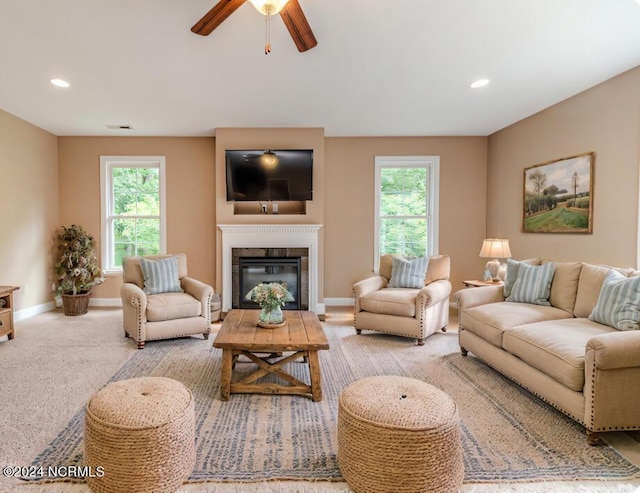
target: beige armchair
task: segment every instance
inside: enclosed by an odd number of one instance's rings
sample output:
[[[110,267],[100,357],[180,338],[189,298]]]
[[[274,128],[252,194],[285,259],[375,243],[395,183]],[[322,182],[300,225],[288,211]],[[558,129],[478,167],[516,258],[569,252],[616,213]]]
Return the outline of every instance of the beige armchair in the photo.
[[[391,276],[393,255],[383,255],[380,260],[380,275],[368,278],[353,285],[355,299],[355,317],[354,321],[356,332],[361,335],[362,330],[373,330],[416,339],[418,345],[423,345],[427,337],[439,330],[446,331],[449,319],[449,297],[452,287],[449,280],[450,268],[450,258],[446,255],[430,257],[425,277],[425,286],[420,288],[387,287]]]
[[[213,288],[197,280],[187,277],[187,259],[184,253],[169,255],[146,256],[141,258],[156,261],[176,257],[177,267],[170,261],[175,269],[172,274],[177,276],[179,284],[174,292],[159,292],[155,294],[149,294],[145,291],[162,291],[162,289],[153,289],[151,279],[147,278],[146,286],[140,257],[127,257],[123,259],[123,277],[124,283],[121,288],[121,296],[123,307],[123,317],[125,336],[133,338],[137,343],[139,349],[143,349],[146,341],[173,338],[201,334],[207,339],[211,330],[211,303],[213,295]]]

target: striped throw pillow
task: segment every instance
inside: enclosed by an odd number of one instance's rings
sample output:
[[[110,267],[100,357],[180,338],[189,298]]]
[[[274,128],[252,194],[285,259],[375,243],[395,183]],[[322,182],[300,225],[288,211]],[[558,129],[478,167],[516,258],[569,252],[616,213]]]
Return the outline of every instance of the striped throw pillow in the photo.
[[[505,301],[514,302],[528,303],[546,306],[550,306],[549,298],[550,294],[550,289],[555,269],[555,265],[550,262],[540,266],[534,266],[523,263],[519,265],[515,282],[512,287],[510,296]]]
[[[418,258],[409,260],[398,257],[393,257],[392,262],[392,268],[391,277],[387,287],[400,288],[421,288],[425,286],[425,277],[429,261],[429,257]]]
[[[140,263],[144,280],[144,286],[143,291],[147,294],[156,294],[170,292],[181,292],[183,291],[180,285],[178,274],[178,266],[177,257],[170,257],[163,259],[155,260],[140,258]]]
[[[616,271],[612,270],[607,276],[604,281],[595,307],[589,317],[590,320],[610,326],[619,330],[639,330],[640,326],[640,277],[634,277],[628,278]]]

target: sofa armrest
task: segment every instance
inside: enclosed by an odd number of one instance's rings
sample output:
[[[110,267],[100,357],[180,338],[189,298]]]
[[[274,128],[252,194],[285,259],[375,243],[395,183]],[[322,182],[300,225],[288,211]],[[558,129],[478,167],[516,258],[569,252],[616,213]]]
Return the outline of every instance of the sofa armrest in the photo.
[[[590,339],[587,343],[586,349],[587,353],[593,351],[593,360],[598,369],[609,370],[624,368],[640,367],[640,331],[617,331],[596,336]]]
[[[505,301],[503,285],[497,285],[495,286],[486,286],[462,289],[454,294],[454,300],[456,303],[459,311],[476,306]]]
[[[422,288],[419,290],[416,300],[416,310],[418,310],[420,305],[426,307],[435,305],[443,301],[448,301],[452,288],[450,281],[446,280],[437,280]]]
[[[181,288],[187,293],[200,301],[202,307],[201,316],[205,318],[210,324],[211,312],[211,302],[213,295],[213,288],[210,286],[193,278],[185,277],[180,280]]]
[[[585,421],[587,429],[597,432],[604,431],[632,429],[640,429],[640,398],[637,393],[640,386],[640,331],[617,331],[592,337],[586,344],[585,365]]]
[[[386,278],[382,276],[374,276],[358,282],[353,285],[353,289],[355,300],[355,304],[354,309],[356,313],[360,311],[360,298],[369,293],[377,291],[386,287],[388,282]]]

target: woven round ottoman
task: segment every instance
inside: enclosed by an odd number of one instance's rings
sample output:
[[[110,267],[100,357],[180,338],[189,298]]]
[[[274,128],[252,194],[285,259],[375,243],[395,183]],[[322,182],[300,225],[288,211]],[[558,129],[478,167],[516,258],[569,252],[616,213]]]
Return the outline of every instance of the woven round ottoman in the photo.
[[[343,477],[354,492],[380,493],[397,492],[457,492],[463,480],[463,456],[457,407],[452,398],[442,391],[424,382],[414,379],[396,376],[378,376],[360,379],[346,387],[340,394],[338,420],[338,463]]]
[[[102,468],[103,472],[87,478],[88,486],[97,493],[148,492],[174,492],[189,476],[195,464],[195,429],[194,404],[191,392],[179,381],[162,377],[144,377],[114,382],[109,384],[92,397],[86,408],[84,432],[84,454],[85,466],[91,466],[93,472]]]

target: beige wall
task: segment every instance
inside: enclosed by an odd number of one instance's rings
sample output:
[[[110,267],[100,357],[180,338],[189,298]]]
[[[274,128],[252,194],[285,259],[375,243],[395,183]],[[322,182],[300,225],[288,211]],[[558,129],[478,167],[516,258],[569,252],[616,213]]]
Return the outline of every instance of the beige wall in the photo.
[[[53,295],[51,289],[52,275],[50,257],[53,246],[53,233],[58,222],[58,186],[57,137],[18,118],[0,110],[0,200],[2,212],[0,216],[0,285],[20,285],[20,290],[15,293],[16,310],[34,307],[51,302]]]
[[[403,138],[387,137],[371,138],[326,138],[325,143],[326,156],[325,175],[326,185],[325,196],[325,297],[343,298],[352,296],[351,288],[353,283],[372,275],[374,256],[373,248],[374,234],[374,162],[376,156],[440,156],[440,204],[439,253],[451,255],[453,291],[462,288],[461,280],[481,276],[485,262],[478,257],[486,227],[486,171],[487,139],[483,137],[419,137]]]
[[[514,259],[538,256],[560,260],[573,260],[607,264],[617,266],[636,266],[638,243],[638,199],[640,147],[640,67],[601,84],[492,135],[489,137],[487,231],[488,235],[509,238]],[[591,151],[595,152],[593,234],[522,234],[523,169],[529,166]]]
[[[60,223],[66,225],[81,224],[98,239],[98,255],[100,251],[100,155],[119,155],[124,156],[149,155],[166,157],[167,252],[183,252],[187,254],[189,275],[213,285],[215,278],[215,258],[214,229],[215,219],[214,138],[159,138],[111,137],[59,137],[60,196]],[[94,289],[93,298],[119,298],[121,276],[110,276],[105,283]]]

